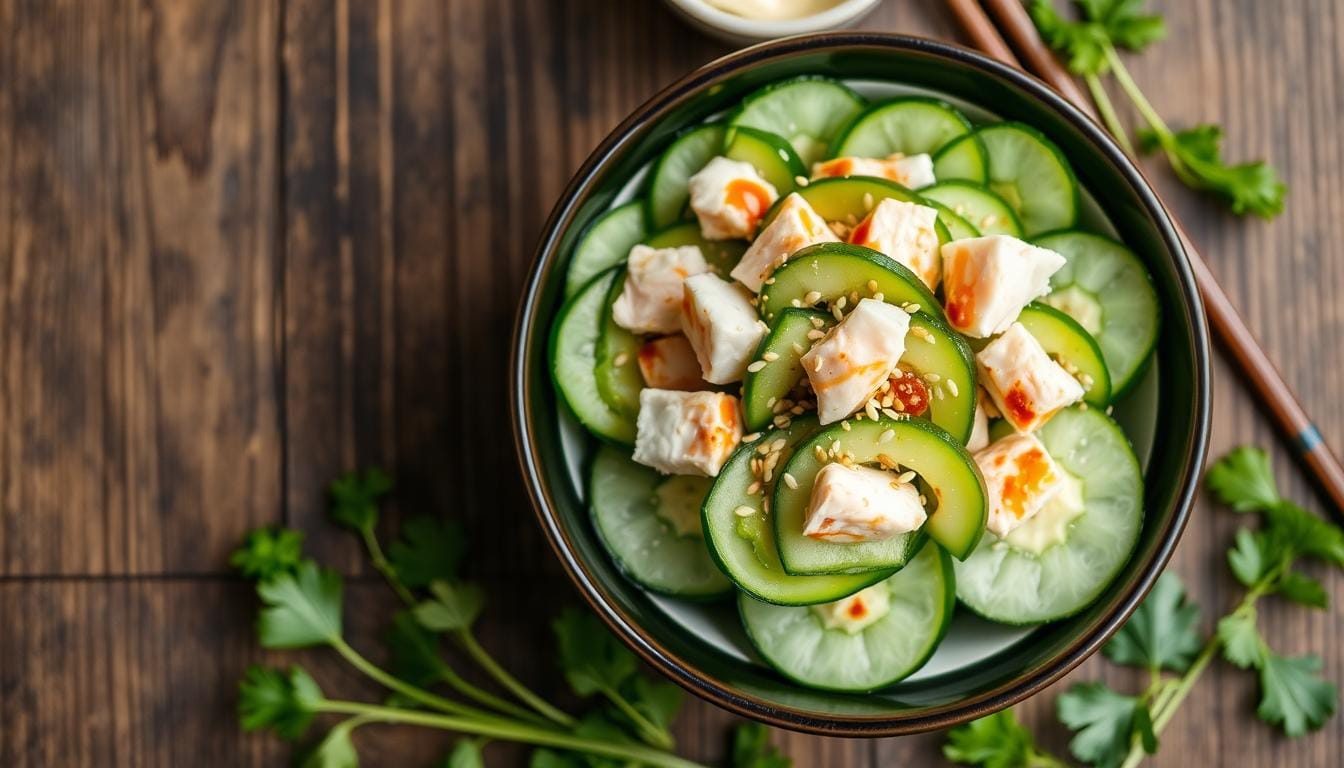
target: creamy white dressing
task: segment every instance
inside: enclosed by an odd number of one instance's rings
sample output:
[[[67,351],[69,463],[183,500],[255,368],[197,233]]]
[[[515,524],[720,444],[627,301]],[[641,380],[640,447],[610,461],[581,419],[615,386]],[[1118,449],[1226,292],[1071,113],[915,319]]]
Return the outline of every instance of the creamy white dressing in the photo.
[[[1084,512],[1083,484],[1080,479],[1060,468],[1063,485],[1036,514],[1008,533],[1004,541],[1013,548],[1039,555],[1052,546],[1062,543],[1067,539],[1070,524]]]
[[[796,19],[814,15],[839,4],[840,0],[704,0],[708,5],[744,18],[764,20],[779,20]]]

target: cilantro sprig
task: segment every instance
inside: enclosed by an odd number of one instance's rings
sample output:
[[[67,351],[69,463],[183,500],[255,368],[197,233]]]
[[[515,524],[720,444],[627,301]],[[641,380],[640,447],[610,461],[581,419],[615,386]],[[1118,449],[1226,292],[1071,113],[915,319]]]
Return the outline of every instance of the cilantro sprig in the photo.
[[[461,578],[458,568],[466,551],[464,534],[457,524],[420,516],[406,520],[385,551],[379,538],[380,505],[394,489],[390,477],[377,470],[345,475],[330,486],[332,520],[358,534],[372,562],[404,604],[384,636],[391,656],[390,672],[375,664],[345,641],[343,623],[343,578],[303,555],[301,533],[285,529],[260,529],[249,534],[230,560],[244,576],[255,580],[261,606],[256,633],[262,647],[280,649],[327,647],[390,693],[381,704],[330,698],[304,669],[249,668],[240,683],[239,720],[245,731],[268,729],[286,740],[299,740],[324,715],[342,715],[301,758],[303,768],[357,768],[359,759],[351,733],[368,724],[405,724],[452,731],[463,736],[439,764],[445,768],[478,768],[484,764],[482,750],[489,741],[512,741],[535,746],[533,766],[600,768],[629,765],[687,768],[696,765],[672,754],[671,724],[682,702],[678,687],[640,675],[637,660],[590,614],[567,610],[554,624],[561,668],[577,696],[600,703],[578,718],[543,700],[509,673],[477,640],[472,627],[488,606],[484,589]],[[454,644],[504,691],[501,696],[467,681],[441,653],[445,641]],[[763,739],[752,750],[755,762],[734,761],[743,768],[787,768],[789,761],[766,747]],[[441,685],[450,690],[452,697],[431,690]]]
[[[1074,0],[1080,19],[1071,20],[1058,13],[1051,0],[1031,0],[1029,11],[1043,39],[1064,57],[1068,69],[1083,79],[1106,126],[1126,151],[1133,152],[1131,142],[1101,79],[1110,74],[1140,114],[1146,126],[1138,131],[1139,146],[1144,152],[1163,151],[1176,176],[1189,187],[1217,195],[1237,214],[1253,213],[1269,219],[1281,213],[1287,189],[1272,166],[1262,161],[1230,164],[1221,155],[1221,128],[1207,123],[1183,130],[1172,130],[1142,92],[1118,54],[1120,49],[1137,52],[1166,37],[1166,25],[1161,16],[1144,13],[1144,0]]]
[[[1140,668],[1147,673],[1149,684],[1140,694],[1128,695],[1096,682],[1075,684],[1057,699],[1057,716],[1074,734],[1068,748],[1073,757],[1087,765],[1132,768],[1159,748],[1159,737],[1208,666],[1219,656],[1237,668],[1255,671],[1261,688],[1256,713],[1262,720],[1294,738],[1320,727],[1337,709],[1337,686],[1322,678],[1320,657],[1283,655],[1271,648],[1258,627],[1258,601],[1273,595],[1306,608],[1325,608],[1329,595],[1318,580],[1301,569],[1310,562],[1344,568],[1344,531],[1281,496],[1265,451],[1242,446],[1208,468],[1206,485],[1222,503],[1258,522],[1237,531],[1226,558],[1230,572],[1247,589],[1239,602],[1216,622],[1212,636],[1201,636],[1199,607],[1190,601],[1177,575],[1164,573],[1131,618],[1103,649],[1113,663]],[[943,752],[953,762],[997,768],[1020,766],[1055,768],[1066,763],[1038,749],[1032,735],[1007,710],[951,730]]]

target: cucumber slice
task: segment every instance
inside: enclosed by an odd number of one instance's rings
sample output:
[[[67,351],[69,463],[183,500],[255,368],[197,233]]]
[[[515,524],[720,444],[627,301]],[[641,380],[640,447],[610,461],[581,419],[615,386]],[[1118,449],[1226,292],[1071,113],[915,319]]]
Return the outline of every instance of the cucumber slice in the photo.
[[[925,201],[921,196],[894,182],[874,177],[828,177],[811,182],[795,191],[827,222],[842,222],[852,227],[858,224],[878,202],[888,198],[924,205]],[[783,201],[782,196],[762,218],[760,228],[764,229],[773,221]],[[941,220],[935,224],[940,243],[950,242],[951,237]]]
[[[807,167],[786,140],[771,133],[745,126],[736,126],[729,129],[725,141],[724,156],[730,159],[750,163],[762,177],[776,188],[779,196],[783,197],[792,192],[797,185],[796,178],[808,176]]]
[[[929,186],[921,190],[921,195],[929,199],[943,204],[965,218],[983,235],[1001,234],[1021,238],[1023,234],[1023,227],[1012,207],[998,195],[980,186],[965,181],[948,181]]]
[[[1026,234],[1030,236],[1051,230],[1073,226],[1077,221],[1079,206],[1079,194],[1074,174],[1058,147],[1037,130],[1023,124],[1006,122],[983,127],[977,131],[989,154],[989,188],[1005,200],[1017,213]]]
[[[1032,302],[1019,313],[1018,320],[1051,356],[1078,378],[1086,390],[1085,402],[1104,409],[1110,402],[1111,388],[1110,379],[1101,350],[1092,336],[1068,315],[1047,305]]]
[[[655,228],[662,228],[684,218],[689,197],[688,183],[690,178],[721,152],[726,132],[724,125],[709,124],[696,127],[680,135],[659,158],[651,170],[647,186],[648,221]]]
[[[854,593],[891,575],[889,570],[850,575],[798,576],[787,574],[779,560],[773,525],[763,509],[763,500],[769,498],[774,483],[764,483],[761,492],[749,495],[748,488],[759,479],[752,471],[751,460],[761,456],[757,448],[783,439],[780,463],[786,461],[798,443],[817,430],[815,417],[800,417],[794,419],[788,428],[770,431],[756,441],[742,444],[722,468],[702,508],[702,525],[709,551],[723,572],[745,593],[759,600],[782,605],[808,605],[837,600]]]
[[[864,108],[866,101],[851,89],[835,80],[811,76],[804,76],[768,85],[747,96],[729,124],[756,128],[784,137],[807,166],[828,156],[829,144],[839,130]]]
[[[763,286],[759,304],[762,315],[768,323],[773,323],[784,308],[805,307],[804,298],[814,292],[819,296],[818,303],[826,303],[856,291],[861,299],[881,292],[886,302],[895,304],[914,303],[930,313],[941,313],[941,306],[920,278],[903,265],[876,251],[861,246],[838,243],[820,243],[800,249],[772,274],[770,283]]]
[[[1067,263],[1050,278],[1051,293],[1041,300],[1071,316],[1094,337],[1104,357],[1112,385],[1112,399],[1118,399],[1138,381],[1157,343],[1160,321],[1160,311],[1157,296],[1146,269],[1137,256],[1120,243],[1098,235],[1077,231],[1049,233],[1033,241],[1038,245],[1057,252],[1066,258]]]
[[[1032,624],[1056,620],[1077,613],[1095,600],[1126,564],[1137,542],[1143,519],[1143,481],[1139,464],[1124,433],[1117,424],[1099,410],[1074,407],[1058,413],[1035,433],[1054,459],[1081,483],[1081,513],[1066,524],[1065,540],[1036,553],[1020,549],[1010,543],[1022,528],[1014,530],[1007,542],[987,533],[973,554],[963,562],[955,564],[958,596],[970,609],[988,619],[1009,624]],[[1035,517],[1022,527],[1037,523]]]
[[[781,560],[788,572],[803,574],[854,572],[883,567],[901,567],[915,552],[925,532],[956,557],[966,557],[976,545],[984,529],[987,507],[984,485],[975,463],[962,445],[940,428],[924,420],[882,418],[877,421],[866,419],[829,426],[800,445],[781,471],[794,477],[796,489],[781,483],[775,487],[772,503],[776,536]],[[881,454],[917,474],[930,488],[928,503],[936,506],[921,530],[878,541],[854,543],[838,543],[813,540],[803,535],[806,513],[816,476],[824,464],[815,451],[829,451],[837,441],[856,464],[877,463]],[[889,430],[893,434],[883,442],[882,437]]]
[[[685,222],[679,224],[675,224],[649,236],[642,242],[652,248],[668,248],[689,245],[696,245],[708,263],[723,275],[727,275],[738,262],[748,247],[747,243],[737,240],[710,241],[702,237],[697,222]]]
[[[950,241],[973,238],[981,236],[981,231],[966,219],[945,205],[931,198],[925,198],[925,204],[938,210],[938,220],[948,229]]]
[[[978,184],[985,184],[989,179],[989,158],[984,144],[976,132],[972,132],[947,144],[932,157],[935,178],[939,181],[963,180]]]
[[[593,520],[600,539],[615,563],[632,581],[652,591],[684,597],[705,598],[723,595],[732,587],[715,565],[699,532],[699,504],[711,482],[706,478],[675,477],[663,478],[656,471],[633,462],[623,450],[610,446],[602,446],[593,460],[588,490]],[[687,519],[695,522],[694,530],[684,531]]]
[[[905,350],[900,360],[900,365],[925,378],[929,391],[929,410],[926,415],[929,420],[947,433],[963,446],[969,441],[973,428],[976,403],[975,367],[973,353],[964,338],[930,315],[921,311],[911,316],[911,330],[905,339]],[[927,380],[934,376],[939,377],[935,383]]]
[[[760,431],[770,425],[774,416],[773,409],[776,402],[785,398],[802,379],[804,372],[800,358],[814,342],[807,335],[814,329],[828,330],[834,323],[833,316],[823,312],[794,308],[782,309],[770,333],[766,336],[753,360],[761,360],[769,352],[778,357],[757,371],[748,371],[745,377],[742,396],[745,426],[748,432]]]
[[[785,677],[812,688],[862,693],[886,687],[912,674],[926,663],[947,631],[955,606],[954,576],[950,559],[939,547],[925,545],[907,566],[875,587],[884,588],[890,601],[888,614],[855,634],[825,627],[813,608],[773,606],[740,594],[738,604],[748,637],[761,656]]]
[[[615,323],[612,317],[612,307],[623,290],[626,274],[625,268],[619,268],[604,299],[601,324],[595,352],[595,378],[599,394],[605,402],[619,413],[632,419],[637,415],[639,406],[639,393],[645,387],[637,362],[640,343],[639,337]]]
[[[945,102],[925,97],[904,97],[874,105],[856,117],[835,139],[831,157],[855,156],[883,158],[895,153],[911,155],[924,153],[934,155],[943,147],[972,131],[972,125],[966,117]],[[982,153],[980,176],[984,176],[984,157]]]
[[[640,201],[633,201],[605,212],[591,225],[577,243],[568,270],[565,287],[565,298],[570,298],[594,276],[626,260],[631,249],[643,240],[647,233],[644,204]]]
[[[549,347],[553,378],[562,399],[581,424],[598,437],[625,445],[632,444],[635,436],[635,421],[611,407],[601,396],[596,380],[596,349],[606,308],[606,298],[621,270],[611,269],[594,278],[562,307],[553,326]]]

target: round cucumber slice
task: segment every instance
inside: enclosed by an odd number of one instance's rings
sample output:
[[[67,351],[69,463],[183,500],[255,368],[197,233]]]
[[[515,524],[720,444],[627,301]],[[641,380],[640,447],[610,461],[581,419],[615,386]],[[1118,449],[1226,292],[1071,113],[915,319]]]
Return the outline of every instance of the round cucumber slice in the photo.
[[[938,210],[938,220],[948,229],[950,241],[973,238],[981,236],[981,231],[972,224],[968,220],[945,205],[930,198],[925,198],[925,204]]]
[[[1111,381],[1113,399],[1118,399],[1138,381],[1157,343],[1160,321],[1160,310],[1157,297],[1146,268],[1136,255],[1120,243],[1098,235],[1077,231],[1044,234],[1033,242],[1063,255],[1068,262],[1050,278],[1051,293],[1040,300],[1071,316],[1095,339],[1104,357]]]
[[[1079,194],[1074,174],[1058,147],[1037,130],[1023,124],[1007,122],[983,127],[977,131],[989,153],[989,188],[1005,200],[1017,213],[1027,236],[1055,229],[1070,227],[1078,220]]]
[[[766,336],[753,360],[764,360],[769,353],[776,357],[756,371],[748,371],[745,376],[742,395],[745,426],[749,433],[759,431],[770,425],[774,416],[775,403],[785,398],[802,379],[804,372],[800,358],[811,346],[814,340],[809,338],[810,331],[829,329],[835,322],[833,316],[823,312],[794,308],[782,309],[770,333]]]
[[[654,228],[663,228],[683,218],[689,198],[688,180],[721,152],[726,132],[724,125],[708,124],[693,128],[680,135],[659,158],[651,170],[647,184],[648,221]]]
[[[549,347],[553,378],[561,397],[580,423],[596,436],[621,444],[632,445],[635,435],[635,420],[611,407],[602,397],[596,381],[596,350],[606,308],[606,299],[620,270],[612,269],[594,278],[563,306],[553,326]]]
[[[924,205],[925,201],[921,196],[894,182],[874,177],[828,177],[811,182],[795,191],[827,222],[840,222],[852,227],[856,225],[882,200],[888,198]],[[759,228],[764,229],[773,221],[783,201],[783,196],[766,212]],[[940,221],[935,224],[940,244],[949,242],[951,238],[944,224]]]
[[[796,178],[808,176],[807,168],[787,141],[771,133],[745,126],[736,126],[728,129],[724,153],[724,157],[751,164],[763,178],[775,187],[780,197],[787,196],[797,185]]]
[[[615,323],[612,317],[612,306],[624,288],[626,272],[625,268],[619,268],[604,300],[600,330],[595,350],[595,378],[599,394],[606,403],[622,415],[633,419],[637,415],[639,406],[639,393],[645,386],[637,362],[640,341],[639,337]]]
[[[928,199],[941,203],[971,223],[981,234],[988,235],[1002,234],[1020,238],[1024,235],[1022,225],[1012,207],[998,195],[980,186],[967,182],[954,180],[935,184],[921,190],[921,195]]]
[[[834,80],[812,76],[805,76],[768,85],[747,96],[729,124],[756,128],[785,138],[807,166],[828,156],[829,145],[837,132],[865,107],[866,101],[850,88]]]
[[[767,323],[772,323],[785,308],[810,306],[804,299],[815,293],[815,303],[827,303],[856,292],[859,299],[881,293],[886,302],[899,305],[909,303],[916,304],[930,313],[941,313],[941,306],[920,278],[903,265],[876,251],[861,246],[838,243],[821,243],[800,249],[773,273],[768,284],[762,287],[759,304],[760,310]]]
[[[675,224],[647,237],[642,243],[656,249],[695,245],[700,248],[702,254],[708,263],[723,275],[727,275],[738,262],[746,251],[747,243],[736,240],[710,241],[702,237],[698,223],[692,222]]]
[[[1006,542],[987,532],[972,555],[963,562],[955,564],[958,597],[974,612],[994,621],[1022,625],[1052,621],[1077,613],[1096,599],[1124,566],[1136,544],[1142,523],[1143,480],[1138,462],[1121,428],[1100,410],[1075,407],[1059,412],[1035,433],[1053,458],[1080,483],[1081,510],[1064,525],[1063,541],[1038,552],[1024,550],[1011,543],[1023,528],[1037,523],[1044,511],[1011,533]]]
[[[950,558],[937,546],[925,546],[903,569],[873,587],[885,591],[889,609],[882,618],[853,634],[842,628],[826,628],[815,608],[768,605],[743,594],[739,596],[739,608],[748,637],[761,656],[785,677],[812,688],[856,692],[874,691],[900,681],[924,665],[945,635],[955,607],[954,577]]]
[[[568,269],[565,288],[565,297],[570,298],[594,276],[626,260],[631,249],[643,240],[647,233],[644,204],[640,201],[633,201],[605,212],[591,225],[577,243]]]
[[[770,496],[777,474],[756,493],[748,492],[760,479],[752,469],[752,460],[763,456],[758,449],[762,446],[776,446],[781,439],[779,465],[786,461],[798,443],[817,430],[816,418],[796,417],[787,428],[772,430],[756,440],[741,445],[721,470],[702,507],[702,524],[706,542],[715,561],[741,591],[759,600],[781,605],[809,605],[841,599],[891,575],[891,570],[820,576],[798,576],[787,573],[779,559],[773,526],[763,504]]]
[[[891,100],[872,106],[857,116],[835,139],[831,157],[853,156],[875,158],[884,158],[896,152],[906,155],[923,154],[932,155],[956,139],[972,132],[972,126],[968,119],[953,107],[939,100],[925,97],[905,97]],[[981,158],[983,176],[983,154]]]
[[[711,481],[707,478],[676,477],[664,478],[655,471],[633,462],[623,450],[603,445],[593,459],[588,490],[593,520],[600,539],[617,565],[632,581],[652,591],[684,597],[705,598],[723,595],[732,587],[715,565],[699,531],[699,504]],[[685,521],[695,521],[692,530],[684,530],[689,525]]]
[[[989,179],[989,158],[984,144],[976,132],[972,132],[947,144],[932,157],[935,178],[940,181],[954,180],[963,180],[978,184],[985,184]]]
[[[966,557],[981,538],[988,507],[983,482],[972,457],[957,440],[926,420],[882,418],[876,421],[865,419],[829,426],[799,445],[781,472],[794,478],[796,489],[783,482],[775,487],[772,503],[776,537],[781,560],[790,573],[807,574],[852,572],[903,566],[915,552],[925,532],[955,556]],[[877,541],[846,543],[819,541],[804,536],[806,513],[816,476],[826,462],[817,453],[833,451],[837,442],[855,464],[895,463],[915,472],[929,488],[928,505],[935,507],[920,530]]]
[[[1032,303],[1020,312],[1018,320],[1046,351],[1080,381],[1086,392],[1084,400],[1091,405],[1104,408],[1109,404],[1111,392],[1110,379],[1101,350],[1090,334],[1068,315],[1047,305]]]
[[[976,398],[974,355],[964,338],[930,315],[921,311],[911,316],[911,328],[905,340],[905,350],[900,359],[900,366],[910,370],[924,379],[929,391],[929,408],[926,417],[963,446],[969,441],[974,425]]]

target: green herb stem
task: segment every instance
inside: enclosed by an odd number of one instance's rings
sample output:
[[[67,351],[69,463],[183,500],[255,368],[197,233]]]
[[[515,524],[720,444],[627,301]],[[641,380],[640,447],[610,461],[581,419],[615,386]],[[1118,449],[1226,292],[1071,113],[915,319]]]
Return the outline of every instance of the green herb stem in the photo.
[[[581,752],[626,761],[633,764],[656,766],[660,768],[703,768],[699,765],[667,753],[642,746],[589,739],[500,719],[478,719],[470,717],[451,717],[433,713],[347,701],[323,699],[313,703],[312,707],[315,712],[337,713],[361,716],[369,720],[386,723],[418,725],[490,738]]]
[[[495,721],[502,720],[496,715],[474,707],[444,698],[405,682],[371,663],[341,638],[337,638],[331,641],[332,647],[355,668],[376,682],[423,705],[446,713]]]
[[[409,607],[413,607],[416,603],[415,597],[411,592],[401,581],[397,574],[393,565],[387,558],[372,527],[360,528],[360,534],[373,565],[381,574],[401,600]]]
[[[1090,73],[1084,75],[1084,80],[1097,107],[1100,116],[1109,131],[1124,151],[1131,156],[1135,154],[1126,131],[1115,110],[1114,105],[1098,75]]]
[[[502,686],[521,701],[549,720],[567,728],[576,724],[573,717],[551,705],[524,685],[497,663],[479,643],[469,629],[462,629],[454,633],[458,641],[473,660]]]
[[[642,739],[652,746],[665,750],[672,750],[675,746],[675,742],[669,733],[651,722],[636,708],[632,705],[617,691],[605,686],[602,690],[603,695],[635,724],[640,732]]]
[[[438,667],[438,679],[448,685],[462,695],[501,713],[540,725],[547,725],[547,720],[524,708],[479,688],[460,676],[449,665],[441,663]]]

